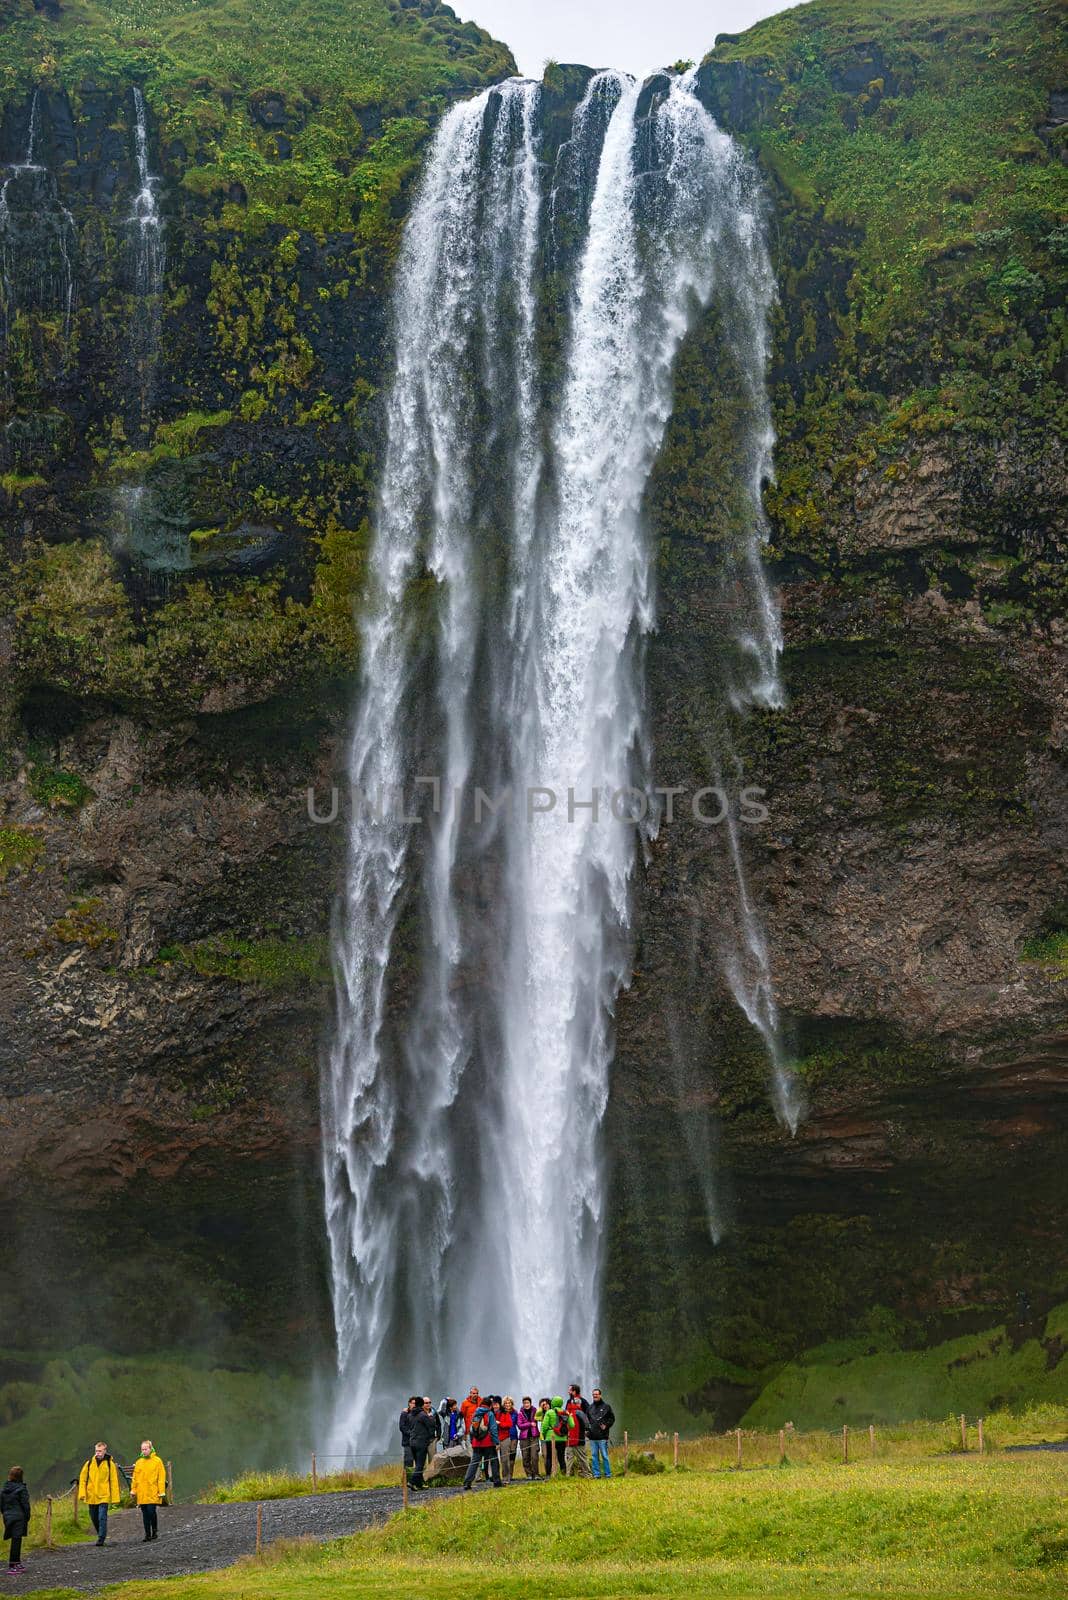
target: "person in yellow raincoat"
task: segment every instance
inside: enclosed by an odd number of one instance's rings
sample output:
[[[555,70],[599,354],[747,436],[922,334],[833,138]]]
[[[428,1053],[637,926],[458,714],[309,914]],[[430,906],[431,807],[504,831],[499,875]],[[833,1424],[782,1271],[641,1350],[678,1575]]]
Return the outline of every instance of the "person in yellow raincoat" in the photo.
[[[141,1446],[141,1454],[133,1469],[131,1481],[131,1494],[141,1510],[144,1528],[144,1543],[158,1538],[158,1506],[164,1501],[166,1493],[166,1469],[160,1457],[156,1454],[151,1440],[143,1440]]]
[[[101,1548],[106,1542],[109,1505],[118,1505],[120,1501],[119,1479],[116,1464],[108,1452],[107,1444],[101,1441],[96,1444],[94,1454],[83,1466],[79,1475],[78,1490],[79,1499],[88,1505],[91,1521],[97,1534],[96,1545]]]

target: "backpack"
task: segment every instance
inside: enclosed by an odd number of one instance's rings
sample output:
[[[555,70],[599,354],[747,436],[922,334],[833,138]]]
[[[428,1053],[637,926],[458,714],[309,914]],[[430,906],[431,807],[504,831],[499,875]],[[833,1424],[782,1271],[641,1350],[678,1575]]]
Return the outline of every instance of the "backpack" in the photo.
[[[555,1420],[552,1426],[552,1432],[558,1439],[566,1440],[571,1429],[571,1416],[564,1408],[555,1413]]]
[[[481,1412],[473,1418],[471,1431],[474,1438],[484,1440],[490,1435],[489,1413]]]

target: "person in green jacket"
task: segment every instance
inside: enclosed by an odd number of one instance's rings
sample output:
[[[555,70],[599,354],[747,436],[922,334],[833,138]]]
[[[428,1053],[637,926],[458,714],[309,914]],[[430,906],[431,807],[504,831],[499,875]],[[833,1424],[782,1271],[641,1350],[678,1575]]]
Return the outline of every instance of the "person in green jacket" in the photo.
[[[546,1476],[551,1476],[553,1465],[553,1454],[555,1449],[556,1464],[562,1474],[565,1469],[565,1456],[567,1435],[570,1429],[570,1418],[564,1408],[563,1397],[554,1397],[543,1414],[540,1426],[541,1436],[546,1448]]]

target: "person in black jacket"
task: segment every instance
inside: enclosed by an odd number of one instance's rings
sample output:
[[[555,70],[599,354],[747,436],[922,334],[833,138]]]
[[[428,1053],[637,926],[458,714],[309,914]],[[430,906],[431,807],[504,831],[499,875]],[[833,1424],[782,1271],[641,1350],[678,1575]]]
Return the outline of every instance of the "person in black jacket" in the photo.
[[[609,1434],[615,1423],[614,1411],[604,1399],[600,1388],[594,1388],[588,1410],[588,1432],[591,1450],[592,1475],[596,1478],[612,1476],[609,1457]]]
[[[411,1396],[404,1411],[400,1412],[399,1429],[402,1445],[404,1467],[410,1471],[413,1465],[410,1435],[413,1420],[417,1412],[422,1409],[422,1397],[416,1396]]]
[[[11,1544],[8,1575],[17,1575],[26,1571],[20,1559],[22,1540],[26,1536],[31,1513],[30,1497],[24,1481],[23,1468],[14,1465],[10,1470],[7,1481],[0,1489],[0,1513],[4,1526],[4,1540]]]
[[[409,1440],[413,1463],[409,1481],[412,1488],[426,1489],[423,1473],[430,1448],[436,1438],[440,1436],[441,1428],[440,1418],[434,1413],[430,1400],[425,1400],[420,1409],[412,1414],[409,1432]]]

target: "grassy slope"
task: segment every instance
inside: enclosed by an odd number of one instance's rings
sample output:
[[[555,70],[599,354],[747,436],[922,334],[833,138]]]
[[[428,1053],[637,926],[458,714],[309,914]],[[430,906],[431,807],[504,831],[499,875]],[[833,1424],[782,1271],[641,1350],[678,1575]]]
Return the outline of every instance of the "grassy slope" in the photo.
[[[788,198],[777,232],[780,242],[800,238],[807,217],[839,229],[824,245],[825,264],[796,254],[779,265],[782,295],[792,314],[779,325],[779,360],[795,365],[792,383],[777,386],[780,485],[771,503],[782,541],[809,552],[820,547],[823,514],[836,489],[847,493],[858,469],[900,454],[920,433],[948,430],[992,435],[1008,427],[1045,426],[1064,404],[1054,371],[1065,350],[1064,278],[1068,251],[1068,185],[1055,134],[1035,134],[1048,112],[1049,91],[1066,80],[1065,41],[1052,0],[815,0],[763,22],[712,52],[714,62],[746,64],[772,105],[751,138]],[[822,307],[812,283],[832,261],[848,271],[843,302]],[[835,347],[830,359],[816,348],[829,310]]]
[[[205,1577],[125,1586],[110,1592],[127,1600],[287,1600],[313,1592],[330,1600],[417,1593],[431,1600],[536,1593],[546,1596],[726,1595],[943,1596],[1061,1594],[1068,1546],[1063,1511],[1068,1461],[1049,1455],[1009,1460],[966,1458],[904,1463],[862,1462],[852,1465],[617,1478],[611,1485],[573,1481],[426,1505],[374,1532],[322,1549],[295,1546]]]

